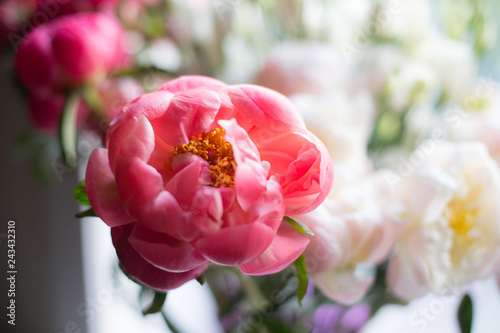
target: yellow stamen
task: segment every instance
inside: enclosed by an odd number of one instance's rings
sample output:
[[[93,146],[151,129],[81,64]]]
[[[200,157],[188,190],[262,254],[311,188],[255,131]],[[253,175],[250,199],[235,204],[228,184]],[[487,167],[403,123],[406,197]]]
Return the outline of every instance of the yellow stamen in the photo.
[[[458,266],[462,263],[462,258],[477,241],[472,230],[474,230],[478,223],[478,217],[482,192],[482,186],[474,186],[465,193],[456,193],[452,199],[449,202],[443,214],[444,218],[446,218],[449,226],[454,233],[450,250],[450,258],[451,262],[454,266]]]
[[[169,160],[166,164],[166,168],[170,168],[171,159],[179,154],[191,153],[201,157],[210,164],[210,170],[208,171],[212,179],[211,186],[218,187],[222,186],[229,187],[234,187],[234,172],[236,168],[236,164],[234,160],[232,145],[223,138],[224,128],[217,128],[212,131],[207,133],[202,133],[193,137],[188,143],[175,147]]]
[[[456,195],[450,200],[444,213],[444,217],[449,221],[449,225],[456,235],[461,237],[465,237],[475,224],[475,220],[479,209],[478,205],[481,193],[481,186],[477,186],[472,189],[465,196]]]

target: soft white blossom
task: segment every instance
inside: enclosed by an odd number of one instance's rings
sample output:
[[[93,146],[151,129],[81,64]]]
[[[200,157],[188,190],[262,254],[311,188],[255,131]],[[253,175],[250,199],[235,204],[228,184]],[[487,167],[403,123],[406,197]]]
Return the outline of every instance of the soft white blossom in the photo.
[[[452,288],[460,288],[475,280],[487,277],[493,273],[500,260],[500,172],[484,145],[478,142],[466,142],[455,144],[447,142],[428,142],[426,147],[417,147],[427,156],[401,185],[401,197],[407,208],[406,218],[408,222],[398,240],[395,254],[392,258],[388,269],[387,282],[394,293],[400,297],[410,299],[422,296],[429,292],[446,293]]]
[[[304,253],[309,273],[316,285],[327,297],[345,304],[350,304],[359,300],[367,291],[373,282],[375,274],[375,265],[386,259],[395,241],[399,230],[404,222],[401,218],[404,208],[392,195],[390,188],[385,180],[387,171],[381,171],[348,185],[335,186],[327,200],[315,210],[307,214],[295,217],[304,223],[315,233]]]

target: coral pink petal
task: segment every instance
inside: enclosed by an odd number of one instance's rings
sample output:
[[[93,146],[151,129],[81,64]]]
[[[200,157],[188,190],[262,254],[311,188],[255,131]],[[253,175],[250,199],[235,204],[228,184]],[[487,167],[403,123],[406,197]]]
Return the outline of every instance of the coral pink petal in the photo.
[[[272,228],[275,233],[277,231],[281,224],[285,209],[285,204],[280,185],[273,179],[270,179],[266,185],[266,189],[258,199],[253,204],[249,209],[248,214],[249,221],[253,223],[263,223]]]
[[[227,92],[238,113],[235,116],[239,123],[245,123],[249,121],[254,126],[258,128],[263,128],[276,133],[284,133],[296,128],[306,129],[303,119],[288,98],[277,92],[263,87],[252,85],[236,85],[227,87]]]
[[[319,175],[320,193],[316,197],[316,198],[308,207],[298,210],[300,214],[304,214],[313,210],[316,208],[326,199],[330,192],[333,185],[334,179],[334,172],[332,160],[326,147],[321,140],[311,133],[309,132],[316,146],[320,153],[321,158],[319,168]],[[285,215],[293,215],[293,213],[288,214],[286,211]]]
[[[191,246],[189,242],[185,242],[151,230],[138,223],[134,223],[134,228],[128,240],[131,245],[142,257],[155,266],[159,268],[173,272],[183,272],[191,270],[204,264],[207,260],[202,256]]]
[[[158,268],[146,261],[130,244],[128,240],[134,226],[130,225],[120,226],[111,228],[111,234],[113,243],[122,268],[128,277],[140,284],[146,286],[155,290],[165,292],[176,288],[191,280],[200,276],[207,267],[207,263],[188,271],[180,273],[169,272]]]
[[[272,243],[267,250],[258,257],[251,261],[242,265],[239,265],[240,270],[245,274],[258,276],[272,274],[276,273],[282,270],[292,263],[302,254],[309,242],[308,237],[298,232],[295,228],[284,221],[278,231]]]
[[[175,95],[172,99],[168,110],[162,118],[154,123],[155,130],[166,143],[173,146],[177,146],[189,142],[192,136],[204,132],[208,132],[210,126],[213,122],[218,111],[221,105],[221,102],[218,94],[212,91],[204,89],[195,89]]]
[[[274,231],[267,225],[260,223],[247,224],[223,228],[218,232],[201,238],[193,242],[193,246],[206,258],[218,264],[234,266],[243,264],[259,256],[272,242],[274,235]]]
[[[152,229],[161,232],[165,232],[167,228],[166,223],[167,217],[161,214],[172,214],[171,218],[175,221],[180,217],[181,213],[176,200],[172,195],[163,189],[163,185],[162,176],[158,173],[154,167],[150,166],[138,158],[134,157],[128,159],[122,158],[117,165],[115,174],[117,187],[121,200],[130,214],[143,224]]]
[[[133,117],[128,119],[124,124],[115,130],[109,141],[109,161],[111,170],[115,171],[117,160],[119,158],[136,157],[147,163],[155,147],[155,134],[151,125],[147,118],[141,114],[138,118]]]
[[[175,94],[181,93],[185,91],[200,88],[204,88],[210,90],[216,91],[225,86],[226,84],[218,80],[212,78],[201,76],[191,75],[193,76],[182,76],[176,79],[170,81],[160,87],[157,91],[168,91]]]
[[[245,212],[255,202],[266,188],[267,175],[267,171],[263,166],[260,160],[259,152],[244,130],[240,127],[234,119],[230,120],[220,120],[219,123],[225,130],[224,138],[232,145],[235,160],[237,167],[235,173],[235,187],[238,201]]]
[[[259,148],[261,155],[261,159],[269,162],[271,166],[271,174],[279,175],[279,180],[282,187],[286,205],[285,215],[296,215],[306,213],[317,207],[326,197],[330,191],[333,181],[333,169],[331,159],[324,145],[311,133],[307,131],[301,131],[284,134],[268,141]]]
[[[165,187],[166,190],[173,194],[181,205],[190,205],[195,194],[195,190],[198,185],[205,185],[211,181],[208,172],[209,164],[198,156],[191,154],[182,154],[173,158],[171,163],[174,174]]]
[[[173,94],[165,91],[158,91],[145,94],[135,99],[125,106],[123,111],[131,116],[137,117],[142,114],[151,120],[161,117],[167,110],[170,104]]]
[[[310,138],[305,134],[305,130],[300,132],[290,132],[274,137],[263,145],[259,146],[259,150],[261,157],[261,159],[270,162],[271,166],[271,173],[273,173],[285,176],[289,168],[291,163],[297,159],[298,153],[306,147],[311,148],[315,147]]]
[[[92,207],[96,213],[108,226],[113,227],[133,222],[136,220],[126,212],[123,207],[118,194],[114,177],[109,167],[107,153],[107,149],[101,148],[96,148],[92,153],[89,160],[86,172],[86,181],[85,186],[86,192]]]
[[[109,146],[110,137],[114,136],[114,132],[127,121],[131,118],[138,117],[143,114],[151,123],[154,123],[155,119],[160,117],[167,111],[170,101],[173,96],[173,94],[166,92],[154,92],[145,94],[133,100],[123,107],[123,112],[113,119],[107,131],[106,146]]]
[[[225,192],[222,188],[216,188],[208,186],[203,186],[198,188],[189,208],[189,213],[188,224],[190,228],[193,228],[203,235],[210,234],[219,230],[223,223],[222,219],[224,212],[224,201],[223,196]]]

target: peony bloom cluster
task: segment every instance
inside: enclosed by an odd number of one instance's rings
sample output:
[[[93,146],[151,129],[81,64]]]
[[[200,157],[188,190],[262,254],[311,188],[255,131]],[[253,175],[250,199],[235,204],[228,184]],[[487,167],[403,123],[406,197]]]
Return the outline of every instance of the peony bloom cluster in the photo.
[[[251,275],[263,275],[277,272],[285,268],[301,254],[309,242],[308,238],[283,221],[284,216],[307,213],[317,207],[329,193],[333,180],[333,171],[330,157],[322,142],[307,130],[302,119],[291,103],[282,95],[266,88],[250,85],[229,86],[214,79],[196,76],[185,76],[168,82],[157,91],[143,95],[129,103],[112,123],[107,134],[106,147],[93,150],[86,172],[86,191],[94,211],[110,226],[114,245],[123,269],[133,280],[157,290],[167,290],[175,288],[200,275],[210,263],[239,267],[242,272]]]
[[[94,84],[103,79],[110,73],[124,67],[128,61],[127,56],[123,49],[123,29],[115,17],[97,13],[83,13],[64,17],[34,29],[21,43],[16,54],[15,63],[16,71],[19,78],[29,91],[31,101],[30,105],[32,114],[40,115],[37,119],[47,115],[43,122],[36,121],[42,128],[50,131],[57,126],[58,117],[61,113],[65,93],[87,84]],[[46,112],[47,106],[51,106],[50,112]],[[41,104],[35,101],[44,101]]]
[[[407,224],[399,237],[388,271],[388,284],[394,293],[405,300],[423,296],[430,292],[441,294],[450,292],[454,289],[462,287],[478,279],[486,278],[494,273],[500,262],[500,173],[497,165],[489,155],[485,145],[478,142],[465,142],[456,144],[445,142],[436,142],[429,146],[416,148],[427,155],[425,161],[400,185],[401,196],[407,207]]]

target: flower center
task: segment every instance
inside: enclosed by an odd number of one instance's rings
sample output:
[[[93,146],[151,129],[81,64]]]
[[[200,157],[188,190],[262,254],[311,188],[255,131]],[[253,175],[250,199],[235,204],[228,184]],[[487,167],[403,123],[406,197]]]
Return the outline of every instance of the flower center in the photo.
[[[192,137],[189,143],[175,147],[170,158],[170,162],[172,158],[180,154],[191,153],[199,156],[209,163],[210,167],[209,173],[212,179],[210,186],[217,187],[223,186],[228,187],[234,187],[234,174],[236,167],[236,163],[234,159],[232,145],[223,138],[224,128],[217,128],[210,132],[198,134]]]
[[[479,202],[482,192],[482,186],[474,186],[464,195],[457,194],[451,199],[446,208],[443,215],[448,220],[448,224],[454,233],[449,254],[451,262],[455,267],[460,267],[463,261],[463,259],[478,242],[477,235],[474,231],[477,224],[477,218],[479,211]]]
[[[444,214],[445,218],[447,218],[450,228],[454,231],[457,236],[462,237],[466,237],[469,232],[475,224],[475,220],[479,209],[478,205],[478,201],[481,194],[481,186],[477,186],[472,189],[464,196],[454,196],[448,204]]]

